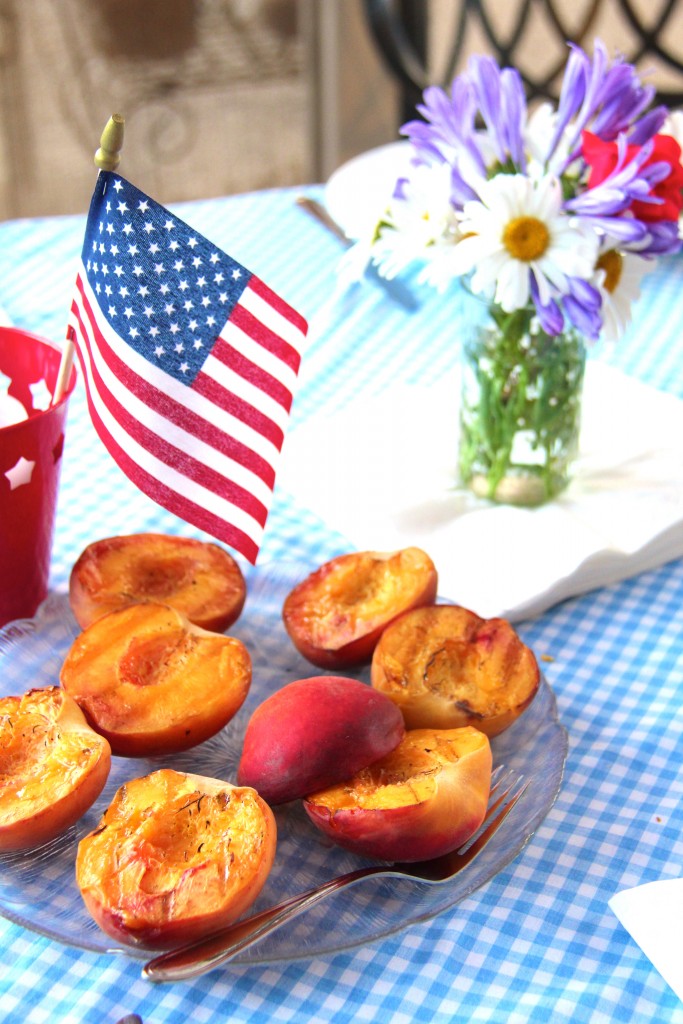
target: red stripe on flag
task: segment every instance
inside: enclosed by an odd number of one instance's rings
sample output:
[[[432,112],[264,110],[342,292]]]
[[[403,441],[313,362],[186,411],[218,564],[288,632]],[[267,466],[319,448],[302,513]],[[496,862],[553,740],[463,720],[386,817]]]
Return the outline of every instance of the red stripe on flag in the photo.
[[[307,332],[308,326],[307,321],[291,306],[275,292],[271,289],[260,279],[253,274],[249,282],[249,287],[305,336]]]
[[[150,498],[173,514],[204,531],[233,548],[255,565],[259,546],[243,531],[169,488],[137,464],[117,443],[101,420],[91,397],[90,390],[86,387],[86,398],[91,418],[96,431],[106,449],[120,468],[137,487]],[[84,378],[87,382],[87,367],[77,344],[78,353]]]
[[[90,356],[90,373],[84,372],[86,382],[95,388],[110,413],[126,432],[157,459],[192,481],[230,502],[249,515],[263,527],[269,512],[260,501],[244,488],[186,452],[169,443],[158,433],[145,426],[118,401],[107,387],[96,367],[91,346],[76,307],[75,313],[81,329],[81,339]],[[102,337],[94,324],[96,341],[98,345]]]
[[[275,482],[275,470],[265,459],[246,445],[217,428],[203,417],[158,389],[153,392],[154,404],[150,405],[150,387],[147,381],[140,378],[112,349],[98,327],[94,313],[86,295],[79,275],[77,285],[90,326],[97,339],[98,349],[109,368],[132,394],[165,418],[254,473],[272,490]]]
[[[212,355],[229,368],[251,384],[258,388],[289,412],[294,398],[288,388],[265,370],[255,364],[231,345],[224,338],[219,337],[212,351]]]
[[[269,440],[280,451],[284,440],[284,435],[281,428],[252,405],[229,392],[218,382],[201,370],[192,384],[192,389],[211,401],[219,407],[234,416]]]
[[[296,373],[300,364],[300,355],[297,350],[262,322],[250,311],[238,303],[233,309],[228,321],[243,331],[246,335],[284,363]]]

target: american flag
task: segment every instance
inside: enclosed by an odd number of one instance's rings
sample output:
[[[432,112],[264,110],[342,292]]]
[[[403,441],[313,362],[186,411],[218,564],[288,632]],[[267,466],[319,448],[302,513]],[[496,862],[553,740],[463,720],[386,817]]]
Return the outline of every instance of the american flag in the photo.
[[[255,564],[266,521],[300,361],[299,346],[306,333],[306,321],[261,280],[115,172],[100,172],[89,212],[81,263],[69,317],[69,336],[76,346],[85,382],[89,410],[97,433],[120,468],[142,491],[166,509],[234,548]]]

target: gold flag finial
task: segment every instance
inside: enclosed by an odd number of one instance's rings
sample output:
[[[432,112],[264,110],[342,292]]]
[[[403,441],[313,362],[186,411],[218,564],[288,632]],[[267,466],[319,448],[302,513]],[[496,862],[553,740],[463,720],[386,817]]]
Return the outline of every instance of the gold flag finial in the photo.
[[[124,126],[125,122],[123,116],[114,113],[110,118],[100,138],[100,146],[94,156],[94,163],[100,170],[113,171],[117,168],[120,161],[120,152],[123,146]],[[51,404],[56,404],[61,398],[66,390],[67,382],[70,378],[74,353],[74,346],[69,332],[65,341]]]
[[[120,162],[120,154],[123,144],[124,128],[125,122],[123,117],[118,114],[113,114],[105,127],[100,140],[100,148],[95,152],[94,161],[96,166],[102,170],[114,171]]]

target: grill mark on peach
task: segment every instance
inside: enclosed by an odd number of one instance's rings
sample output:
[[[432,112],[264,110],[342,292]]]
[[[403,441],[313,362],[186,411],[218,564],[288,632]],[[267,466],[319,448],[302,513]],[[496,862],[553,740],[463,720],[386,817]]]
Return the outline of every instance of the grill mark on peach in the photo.
[[[463,638],[445,638],[440,646],[430,651],[421,677],[425,688],[436,695],[452,698],[454,706],[478,719],[483,719],[488,714],[495,713],[507,703],[505,691],[510,681],[516,674],[525,655],[524,645],[500,620],[485,621],[480,619],[465,631]],[[425,639],[428,632],[427,628],[423,633]]]
[[[116,834],[112,840],[120,880],[136,878],[137,894],[132,900],[126,896],[126,884],[119,885],[120,898],[130,914],[144,906],[148,914],[152,910],[162,920],[172,914],[175,902],[184,895],[183,885],[200,872],[208,872],[206,883],[210,888],[227,884],[235,854],[230,848],[235,840],[240,847],[243,841],[259,850],[264,841],[264,829],[255,826],[257,814],[249,799],[237,801],[237,818],[231,813],[226,821],[224,816],[231,801],[231,794],[223,791],[216,794],[195,792],[178,808],[169,807],[169,814],[151,817],[156,799],[146,811],[134,805],[128,817],[124,811],[127,791],[123,792],[119,811],[111,807],[106,810],[114,816]],[[222,866],[220,871],[215,859],[217,854]],[[204,800],[207,804],[206,813],[201,813]],[[182,850],[182,862],[177,859],[178,850]],[[91,835],[101,835],[102,827]]]
[[[476,710],[467,699],[459,699],[454,702],[455,707],[467,714],[469,716],[481,720],[485,719],[485,713]]]

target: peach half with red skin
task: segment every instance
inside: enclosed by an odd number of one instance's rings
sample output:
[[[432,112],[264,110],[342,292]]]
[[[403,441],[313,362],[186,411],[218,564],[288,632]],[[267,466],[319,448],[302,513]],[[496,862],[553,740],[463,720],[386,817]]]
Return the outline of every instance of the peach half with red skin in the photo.
[[[136,757],[153,756],[187,750],[214,735],[232,719],[245,700],[251,684],[251,658],[241,640],[198,628],[174,608],[151,603],[129,606],[97,620],[76,638],[65,658],[60,674],[62,688],[76,700],[92,727],[107,738],[115,755]]]
[[[76,863],[76,880],[88,912],[105,932],[121,943],[153,949],[172,948],[227,927],[246,911],[259,894],[272,868],[276,847],[276,825],[272,811],[254,790],[198,775],[163,769],[125,783],[116,793],[95,829],[79,842]]]
[[[540,671],[534,654],[522,641],[508,621],[501,618],[484,619],[467,609],[456,605],[436,605],[412,611],[396,620],[383,634],[374,652],[371,668],[371,685],[389,697],[400,708],[408,728],[456,728],[471,724],[492,738],[506,729],[531,705],[540,683]]]
[[[88,545],[73,566],[69,584],[69,600],[74,615],[80,627],[84,629],[104,615],[128,605],[147,602],[168,604],[178,609],[195,624],[207,630],[223,632],[236,621],[243,609],[246,597],[246,585],[240,567],[230,554],[218,545],[189,538],[150,533],[142,533],[101,539]]]
[[[438,575],[432,559],[418,547],[407,548],[387,553],[371,551],[345,554],[326,562],[297,585],[286,597],[283,607],[283,619],[286,631],[299,652],[315,666],[331,669],[341,669],[368,661],[383,630],[399,615],[412,608],[433,603],[436,598]]]
[[[335,843],[357,854],[389,861],[412,862],[432,859],[450,853],[468,840],[481,825],[486,812],[491,782],[492,755],[488,738],[476,729],[466,727],[452,730],[411,730],[391,753],[345,782],[310,795],[304,801],[304,808],[312,823]]]
[[[20,696],[8,696],[0,699],[0,852],[28,849],[46,843],[75,823],[98,798],[107,780],[111,765],[110,744],[89,726],[81,710],[73,699],[57,687],[35,688]]]
[[[400,742],[406,730],[400,712],[389,699],[358,680],[336,676],[317,676],[288,683],[257,707],[247,725],[237,776],[239,784],[253,786],[271,805],[285,803],[349,777],[357,771],[384,756]]]

